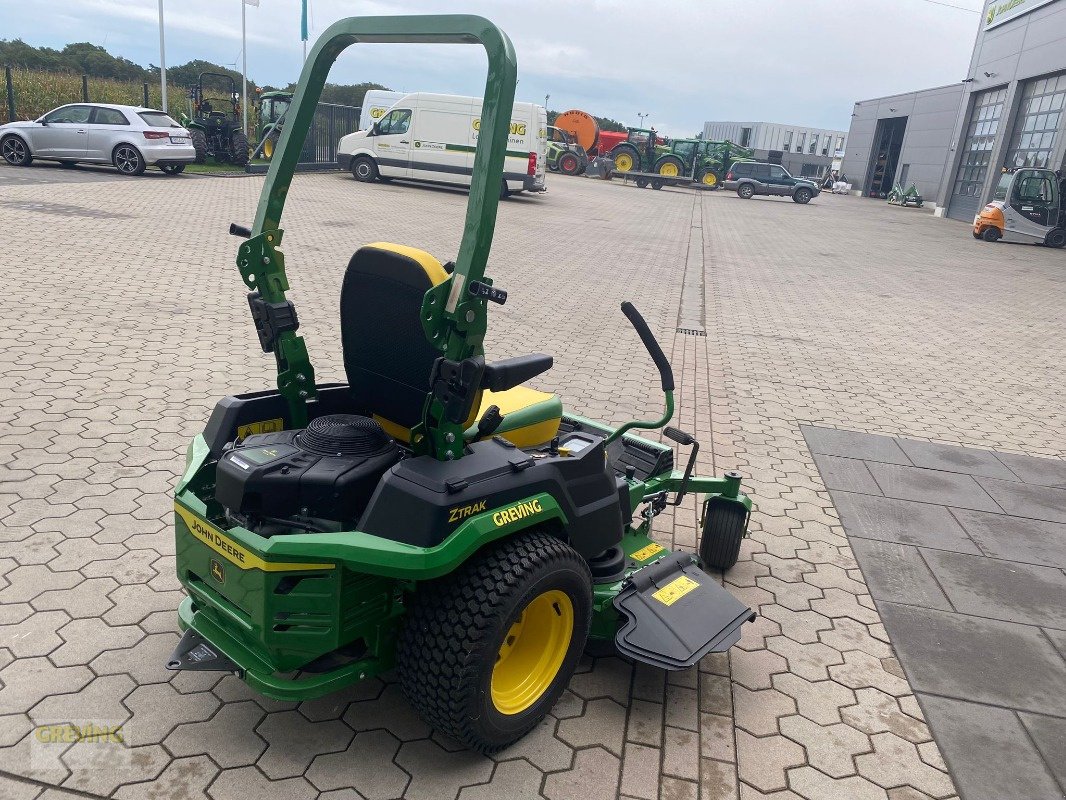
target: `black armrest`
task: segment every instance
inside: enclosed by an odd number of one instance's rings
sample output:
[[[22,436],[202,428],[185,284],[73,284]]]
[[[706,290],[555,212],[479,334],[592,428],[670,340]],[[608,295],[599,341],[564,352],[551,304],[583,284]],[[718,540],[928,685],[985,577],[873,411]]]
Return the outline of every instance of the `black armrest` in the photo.
[[[485,365],[482,381],[482,388],[495,392],[502,391],[513,388],[536,376],[545,372],[553,366],[553,356],[538,353],[506,359]]]

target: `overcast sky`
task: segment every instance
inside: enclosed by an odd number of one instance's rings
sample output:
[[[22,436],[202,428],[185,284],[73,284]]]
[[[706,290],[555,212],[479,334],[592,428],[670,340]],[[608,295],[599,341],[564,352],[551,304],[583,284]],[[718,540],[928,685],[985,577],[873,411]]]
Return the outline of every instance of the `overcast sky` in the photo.
[[[354,15],[457,12],[483,14],[504,29],[515,43],[519,67],[518,99],[540,103],[550,93],[549,107],[561,111],[574,107],[636,125],[640,111],[649,113],[648,121],[669,135],[694,135],[706,120],[769,121],[848,129],[853,101],[960,81],[965,76],[980,16],[926,0],[494,0],[312,0],[312,40],[336,19]],[[141,64],[159,62],[157,0],[48,0],[37,14],[25,0],[0,0],[0,38],[22,38],[30,44],[56,46],[85,39]],[[485,60],[474,47],[364,45],[349,49],[335,64],[329,80],[342,83],[373,81],[398,89],[481,95]],[[165,0],[167,62],[174,65],[198,58],[240,67],[240,0]],[[248,6],[248,72],[259,83],[281,85],[296,79],[301,65],[298,0],[261,0],[260,7]],[[939,0],[943,3],[979,11],[984,0]]]

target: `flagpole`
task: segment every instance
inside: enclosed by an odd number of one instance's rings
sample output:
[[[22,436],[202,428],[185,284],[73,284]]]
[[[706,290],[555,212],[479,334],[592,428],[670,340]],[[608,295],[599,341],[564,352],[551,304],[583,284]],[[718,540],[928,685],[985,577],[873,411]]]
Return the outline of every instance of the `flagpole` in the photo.
[[[303,50],[303,61],[306,62],[306,53],[308,34],[308,0],[302,0],[301,19],[301,35]]]
[[[158,0],[159,24],[160,55],[161,95],[161,109],[164,113],[168,113],[167,96],[167,85],[165,59],[164,26],[164,21],[163,0]]]
[[[242,89],[243,131],[247,136],[248,128],[248,107],[247,84],[247,64],[246,41],[246,0],[240,0],[242,12]]]

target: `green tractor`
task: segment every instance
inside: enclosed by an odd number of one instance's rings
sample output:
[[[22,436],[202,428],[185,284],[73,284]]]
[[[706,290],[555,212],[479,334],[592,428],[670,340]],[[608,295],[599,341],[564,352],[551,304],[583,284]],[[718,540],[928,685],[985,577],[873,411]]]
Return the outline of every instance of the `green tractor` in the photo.
[[[233,78],[228,74],[205,72],[199,75],[197,85],[190,91],[193,113],[192,117],[183,114],[181,122],[190,132],[196,155],[196,163],[204,163],[209,157],[218,163],[226,163],[242,166],[247,165],[249,158],[248,139],[242,128],[240,93]]]
[[[275,90],[260,93],[259,98],[259,126],[256,139],[259,143],[257,150],[266,161],[271,160],[280,139],[282,123],[291,103],[293,95],[289,92]]]
[[[671,153],[669,147],[659,144],[659,138],[655,129],[629,128],[626,141],[618,143],[609,153],[614,162],[614,171],[620,173],[634,172],[657,173],[667,177],[676,177],[683,174],[683,161]]]
[[[516,81],[516,56],[507,36],[480,16],[441,16],[347,18],[330,26],[308,55],[250,228],[230,226],[242,238],[236,259],[260,345],[277,359],[278,387],[222,398],[190,446],[175,497],[176,569],[186,596],[177,612],[184,636],[165,666],[171,669],[228,671],[269,697],[295,701],[313,698],[394,669],[407,699],[436,730],[479,752],[494,753],[531,731],[546,716],[570,680],[583,651],[615,650],[631,660],[670,670],[692,668],[704,655],[732,647],[754,614],[703,569],[727,569],[736,561],[751,507],[736,472],[714,479],[694,474],[699,445],[691,435],[667,426],[665,437],[690,451],[684,469],[675,469],[673,446],[638,437],[632,431],[666,427],[674,409],[672,368],[646,322],[629,302],[621,305],[658,370],[666,406],[661,418],[613,427],[565,411],[558,396],[522,385],[552,367],[552,356],[536,354],[489,362],[484,356],[488,306],[508,299],[485,273],[494,233]],[[346,382],[318,383],[288,290],[281,219],[299,154],[332,62],[356,42],[481,44],[487,52],[488,74],[463,235],[454,262],[445,263],[415,247],[379,242],[360,247],[346,265],[340,293],[340,338]],[[702,534],[697,553],[670,551],[651,537],[655,517],[690,494],[700,496]]]
[[[547,127],[547,165],[550,170],[561,172],[568,175],[579,175],[586,169],[589,160],[586,150],[578,144],[574,136],[568,131],[552,126]]]
[[[673,139],[670,144],[670,154],[682,163],[681,174],[691,176],[692,180],[713,191],[719,188],[731,164],[736,161],[753,158],[754,152],[747,148],[743,148],[728,141],[708,141],[700,139]],[[660,158],[658,164],[668,163],[665,158]]]

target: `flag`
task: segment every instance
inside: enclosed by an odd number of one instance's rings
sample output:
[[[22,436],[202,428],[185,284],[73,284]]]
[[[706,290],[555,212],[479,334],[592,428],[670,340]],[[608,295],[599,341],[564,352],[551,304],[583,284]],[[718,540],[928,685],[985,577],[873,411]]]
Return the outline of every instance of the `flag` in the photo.
[[[302,0],[301,29],[301,40],[306,42],[308,39],[308,0]]]
[[[261,0],[244,0],[245,5],[251,5],[255,7],[259,7],[260,1]]]

